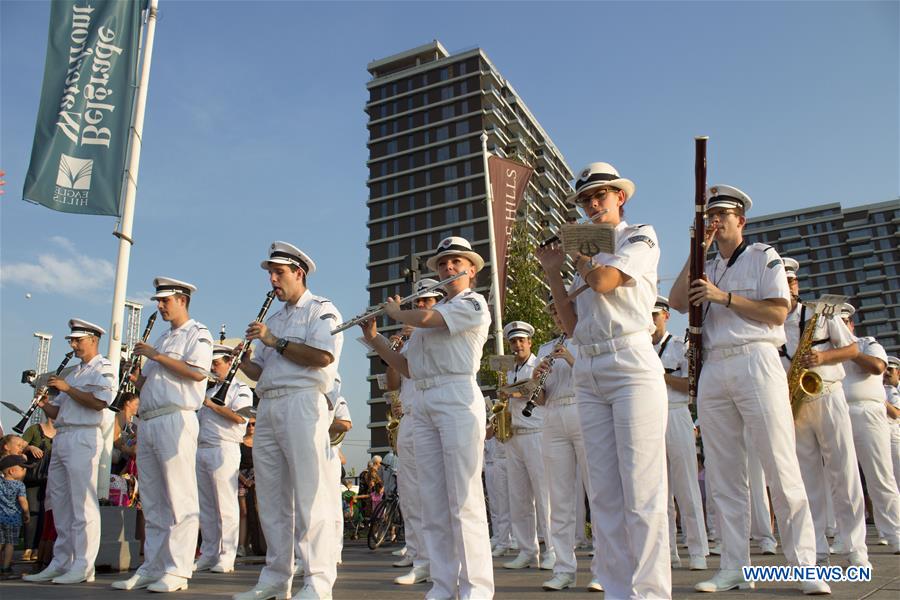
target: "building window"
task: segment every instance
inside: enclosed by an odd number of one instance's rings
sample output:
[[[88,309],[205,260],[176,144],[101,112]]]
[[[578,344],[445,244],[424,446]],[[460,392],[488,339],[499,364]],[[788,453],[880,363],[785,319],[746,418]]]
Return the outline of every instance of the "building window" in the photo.
[[[467,120],[464,120],[456,123],[456,136],[461,135],[469,132],[469,124]]]
[[[443,126],[437,129],[435,137],[435,141],[443,141],[449,138],[449,127]]]
[[[468,225],[461,228],[460,232],[460,236],[469,241],[473,241],[475,236],[474,228],[472,225]]]
[[[451,85],[447,85],[442,87],[440,91],[441,97],[440,95],[441,100],[450,100],[453,96],[453,89]]]
[[[442,161],[450,159],[450,150],[449,146],[445,145],[440,147],[436,149],[436,161]]]
[[[449,207],[445,209],[445,221],[449,224],[455,223],[459,221],[459,211],[458,207],[454,206],[455,207]]]
[[[400,252],[399,247],[399,241],[393,241],[388,244],[388,257],[390,258],[398,256]]]
[[[452,180],[457,178],[457,165],[450,165],[445,167],[444,168],[444,180],[447,181]]]
[[[388,265],[388,274],[387,279],[395,279],[399,278],[399,270],[400,266],[399,263],[392,263]]]

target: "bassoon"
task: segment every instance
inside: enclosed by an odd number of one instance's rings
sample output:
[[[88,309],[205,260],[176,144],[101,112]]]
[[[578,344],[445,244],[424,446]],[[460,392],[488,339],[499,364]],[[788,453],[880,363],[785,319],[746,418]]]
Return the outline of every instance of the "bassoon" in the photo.
[[[28,422],[35,411],[38,407],[38,403],[49,394],[49,387],[45,384],[36,393],[28,410],[23,414],[23,418],[13,427],[13,431],[21,435],[27,426]],[[74,350],[67,353],[55,372],[55,376],[59,376],[75,353]]]
[[[697,136],[695,141],[695,219],[690,231],[691,245],[690,249],[689,286],[693,281],[706,278],[705,271],[706,248],[705,235],[705,222],[707,166],[707,136]],[[696,305],[689,302],[688,353],[688,379],[690,400],[696,403],[699,379],[703,360],[702,337],[703,304]]]
[[[113,402],[107,407],[112,411],[117,413],[121,411],[124,403],[124,397],[126,393],[135,391],[130,381],[131,377],[136,373],[141,363],[141,355],[133,354],[130,363],[121,380],[117,394]],[[155,310],[149,317],[141,339],[142,343],[146,343],[154,326],[158,314]]]

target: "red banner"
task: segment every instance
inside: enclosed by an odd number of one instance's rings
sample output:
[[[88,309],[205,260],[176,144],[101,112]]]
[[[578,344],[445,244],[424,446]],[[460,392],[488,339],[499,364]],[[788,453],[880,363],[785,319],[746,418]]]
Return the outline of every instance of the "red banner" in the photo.
[[[488,160],[489,168],[489,179],[491,183],[494,230],[498,267],[498,275],[500,302],[501,307],[505,300],[507,260],[507,251],[510,237],[515,221],[517,209],[523,197],[526,186],[533,172],[532,168],[510,160],[494,156],[490,156]]]

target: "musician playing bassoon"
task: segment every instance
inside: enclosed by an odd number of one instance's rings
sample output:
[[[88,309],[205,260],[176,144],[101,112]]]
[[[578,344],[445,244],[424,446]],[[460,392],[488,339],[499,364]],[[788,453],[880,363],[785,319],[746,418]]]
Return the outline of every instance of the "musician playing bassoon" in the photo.
[[[435,254],[427,262],[428,269],[438,273],[440,281],[461,272],[468,274],[445,285],[447,296],[430,309],[401,310],[396,298],[388,300],[385,312],[389,318],[414,327],[404,356],[390,349],[390,341],[377,333],[375,319],[362,323],[364,337],[384,360],[403,375],[412,378],[420,394],[414,415],[416,457],[422,497],[425,542],[429,556],[435,559],[431,564],[432,589],[426,594],[428,598],[480,599],[493,597],[494,589],[488,526],[481,478],[486,415],[483,397],[475,376],[478,370],[491,319],[485,298],[473,290],[476,273],[484,267],[484,259],[473,251],[469,242],[461,237],[449,237],[441,241]]]
[[[590,588],[604,587],[611,598],[646,597],[671,598],[671,580],[667,526],[667,495],[665,453],[666,393],[662,366],[651,343],[651,312],[656,296],[659,248],[653,226],[626,224],[623,205],[634,195],[634,182],[623,177],[607,162],[590,163],[581,173],[568,200],[581,206],[593,222],[613,226],[615,247],[612,254],[577,255],[573,290],[586,289],[570,303],[561,273],[566,257],[557,243],[540,248],[537,254],[548,279],[561,323],[579,349],[574,368],[575,388],[589,468],[590,503],[593,529],[602,552]]]
[[[752,201],[744,192],[731,186],[720,185],[709,188],[706,203],[708,245],[714,235],[718,246],[718,257],[705,262],[706,279],[689,280],[687,263],[677,278],[669,297],[671,308],[686,313],[689,303],[703,305],[703,329],[704,365],[698,385],[698,409],[705,450],[707,477],[721,528],[721,569],[712,579],[696,584],[696,591],[712,592],[755,587],[743,578],[741,567],[750,565],[749,545],[750,525],[747,454],[742,432],[745,425],[759,454],[771,493],[787,560],[799,566],[814,566],[816,557],[813,525],[794,446],[793,419],[789,403],[787,381],[777,353],[785,338],[783,324],[788,312],[790,298],[782,260],[774,249],[762,244],[747,244],[742,235]],[[812,593],[829,593],[825,581],[804,581],[803,590]]]

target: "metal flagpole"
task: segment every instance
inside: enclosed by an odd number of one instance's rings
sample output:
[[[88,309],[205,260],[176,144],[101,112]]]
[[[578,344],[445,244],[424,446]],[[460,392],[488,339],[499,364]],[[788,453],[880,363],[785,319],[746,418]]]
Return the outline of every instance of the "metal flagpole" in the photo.
[[[490,179],[487,146],[487,133],[483,132],[480,137],[482,144],[482,148],[485,182],[485,189],[489,236],[489,251],[492,297],[491,305],[493,321],[495,354],[502,355],[504,351],[503,346],[501,311],[500,302],[499,271],[494,226],[492,189]]]

